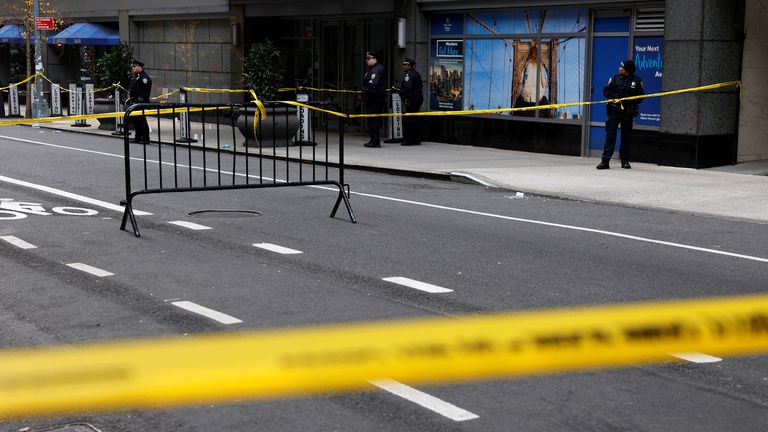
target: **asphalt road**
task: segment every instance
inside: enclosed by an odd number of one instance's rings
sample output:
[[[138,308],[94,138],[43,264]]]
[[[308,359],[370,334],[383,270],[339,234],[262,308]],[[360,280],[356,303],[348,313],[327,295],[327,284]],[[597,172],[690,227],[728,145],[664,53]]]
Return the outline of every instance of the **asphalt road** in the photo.
[[[142,238],[118,229],[121,215],[117,205],[125,194],[121,140],[23,127],[0,129],[0,193],[6,211],[15,201],[42,205],[21,219],[0,211],[0,236],[12,236],[37,246],[31,250],[0,240],[0,347],[13,347],[402,318],[444,316],[596,304],[758,293],[768,288],[768,231],[764,225],[534,196],[516,197],[511,192],[464,184],[347,170],[357,224],[350,223],[342,207],[335,219],[328,216],[337,194],[328,188],[300,187],[138,196],[134,208],[153,214],[139,217]],[[0,423],[0,429],[11,431],[85,421],[104,431],[403,430],[499,430],[763,431],[768,423],[768,362],[765,357],[729,358],[707,364],[671,358],[668,364],[417,388],[436,399],[426,407],[373,385],[368,392],[62,418],[34,419]],[[429,293],[383,280],[399,276],[453,290],[445,293]],[[236,321],[230,325],[175,305],[190,302],[222,313]],[[271,244],[303,252],[286,255],[252,245]],[[112,274],[101,277],[67,264],[84,264]],[[192,212],[233,208],[257,213]],[[181,221],[207,227],[201,231],[172,223]],[[158,181],[158,172],[151,171],[149,181]],[[192,166],[203,158],[195,153]],[[443,411],[440,402],[453,406]]]

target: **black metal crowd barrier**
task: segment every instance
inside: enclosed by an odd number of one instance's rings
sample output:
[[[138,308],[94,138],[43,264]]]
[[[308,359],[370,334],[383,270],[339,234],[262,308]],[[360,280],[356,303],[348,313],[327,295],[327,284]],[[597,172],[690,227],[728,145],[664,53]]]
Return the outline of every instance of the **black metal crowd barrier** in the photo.
[[[126,193],[121,229],[125,230],[129,220],[136,238],[140,234],[132,202],[137,195],[276,187],[327,185],[338,187],[339,193],[329,217],[335,217],[341,202],[345,203],[351,222],[357,223],[349,201],[349,187],[344,180],[344,133],[346,118],[334,116],[324,112],[312,112],[313,121],[309,140],[313,145],[307,150],[295,138],[296,126],[299,122],[295,107],[273,105],[266,108],[267,118],[262,119],[255,104],[173,104],[143,103],[130,106],[124,114],[124,124],[134,126],[136,117],[131,115],[140,111],[154,130],[150,143],[138,143],[129,138],[129,127],[124,128],[125,179]],[[338,162],[329,160],[329,145],[337,132],[338,140]],[[289,156],[291,147],[298,147],[298,158]],[[285,147],[285,154],[278,154],[277,150]],[[181,135],[195,140],[180,140]],[[239,144],[242,135],[246,141]]]

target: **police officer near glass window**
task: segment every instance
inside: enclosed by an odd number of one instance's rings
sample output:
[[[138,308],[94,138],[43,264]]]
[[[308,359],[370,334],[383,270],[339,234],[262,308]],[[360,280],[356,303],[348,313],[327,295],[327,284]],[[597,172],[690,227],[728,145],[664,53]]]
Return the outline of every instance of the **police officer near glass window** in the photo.
[[[129,92],[129,99],[126,104],[131,105],[139,103],[146,103],[150,102],[150,97],[152,84],[152,80],[144,69],[144,63],[135,59],[131,62],[131,71],[133,75]],[[137,143],[145,144],[149,143],[149,129],[145,116],[132,116],[131,118],[134,129],[136,133],[132,142]]]
[[[630,169],[631,148],[630,141],[634,120],[639,113],[638,104],[642,102],[644,98],[639,98],[615,103],[607,103],[606,139],[601,162],[596,168],[600,170],[609,169],[609,162],[614,152],[618,127],[621,126],[621,144],[620,148],[621,168]],[[632,59],[620,62],[619,74],[612,77],[604,88],[603,93],[606,98],[613,99],[644,95],[644,91],[641,78],[634,74],[636,67]]]
[[[423,84],[421,76],[414,68],[416,63],[412,58],[405,58],[402,64],[404,75],[400,85],[399,93],[403,103],[405,113],[414,113],[419,112],[423,101]],[[420,145],[420,118],[413,116],[403,116],[403,127],[404,137],[401,145],[406,146]]]
[[[363,77],[362,84],[362,96],[365,109],[367,114],[380,114],[384,112],[386,101],[386,74],[384,66],[378,63],[376,54],[372,52],[367,52],[366,57],[367,70]],[[364,146],[370,148],[380,148],[380,130],[382,122],[382,117],[373,117],[367,119],[370,139]]]

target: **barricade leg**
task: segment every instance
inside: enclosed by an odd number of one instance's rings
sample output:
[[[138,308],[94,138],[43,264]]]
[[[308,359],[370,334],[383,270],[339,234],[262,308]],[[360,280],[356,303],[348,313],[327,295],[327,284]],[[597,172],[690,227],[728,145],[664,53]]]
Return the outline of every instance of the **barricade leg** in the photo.
[[[331,218],[334,218],[336,214],[341,202],[343,201],[345,205],[352,223],[357,223],[357,222],[343,186],[341,184],[335,183],[339,188],[339,194],[336,201],[334,206],[330,215]]]
[[[125,207],[120,228],[121,230],[125,230],[128,220],[130,220],[135,237],[140,237],[140,234],[138,226],[135,215],[132,208],[132,196],[125,203]]]

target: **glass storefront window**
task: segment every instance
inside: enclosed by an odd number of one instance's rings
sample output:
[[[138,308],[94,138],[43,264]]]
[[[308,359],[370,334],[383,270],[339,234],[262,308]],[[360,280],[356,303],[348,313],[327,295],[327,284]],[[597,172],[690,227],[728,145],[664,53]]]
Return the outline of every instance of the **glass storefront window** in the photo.
[[[584,79],[585,37],[567,37],[556,39],[542,39],[541,46],[541,68],[547,72],[541,75],[549,79],[540,87],[539,105],[576,102],[582,101],[584,89]],[[580,119],[582,115],[582,107],[578,106],[571,107],[561,107],[549,110],[539,110],[539,117],[563,119]]]
[[[543,11],[542,22],[542,33],[575,33],[586,32],[587,18],[587,9],[553,9]]]
[[[539,32],[540,14],[540,10],[518,10],[509,12],[483,12],[467,13],[465,20],[465,33],[477,35],[506,34],[527,34]]]
[[[431,73],[432,109],[477,110],[508,108],[525,108],[558,103],[581,102],[584,90],[585,37],[575,37],[570,35],[586,32],[588,17],[587,8],[555,8],[551,9],[524,9],[496,12],[468,12],[464,13],[463,38],[459,34],[455,25],[456,15],[437,15],[432,18]],[[575,120],[582,119],[582,108],[577,106],[543,110],[515,111],[513,116]],[[463,58],[457,58],[449,48],[463,46]],[[539,34],[547,34],[543,39]]]
[[[511,106],[513,63],[515,41],[507,39],[467,39],[465,53],[465,84],[466,94],[464,102],[464,109],[471,110],[506,108]]]

